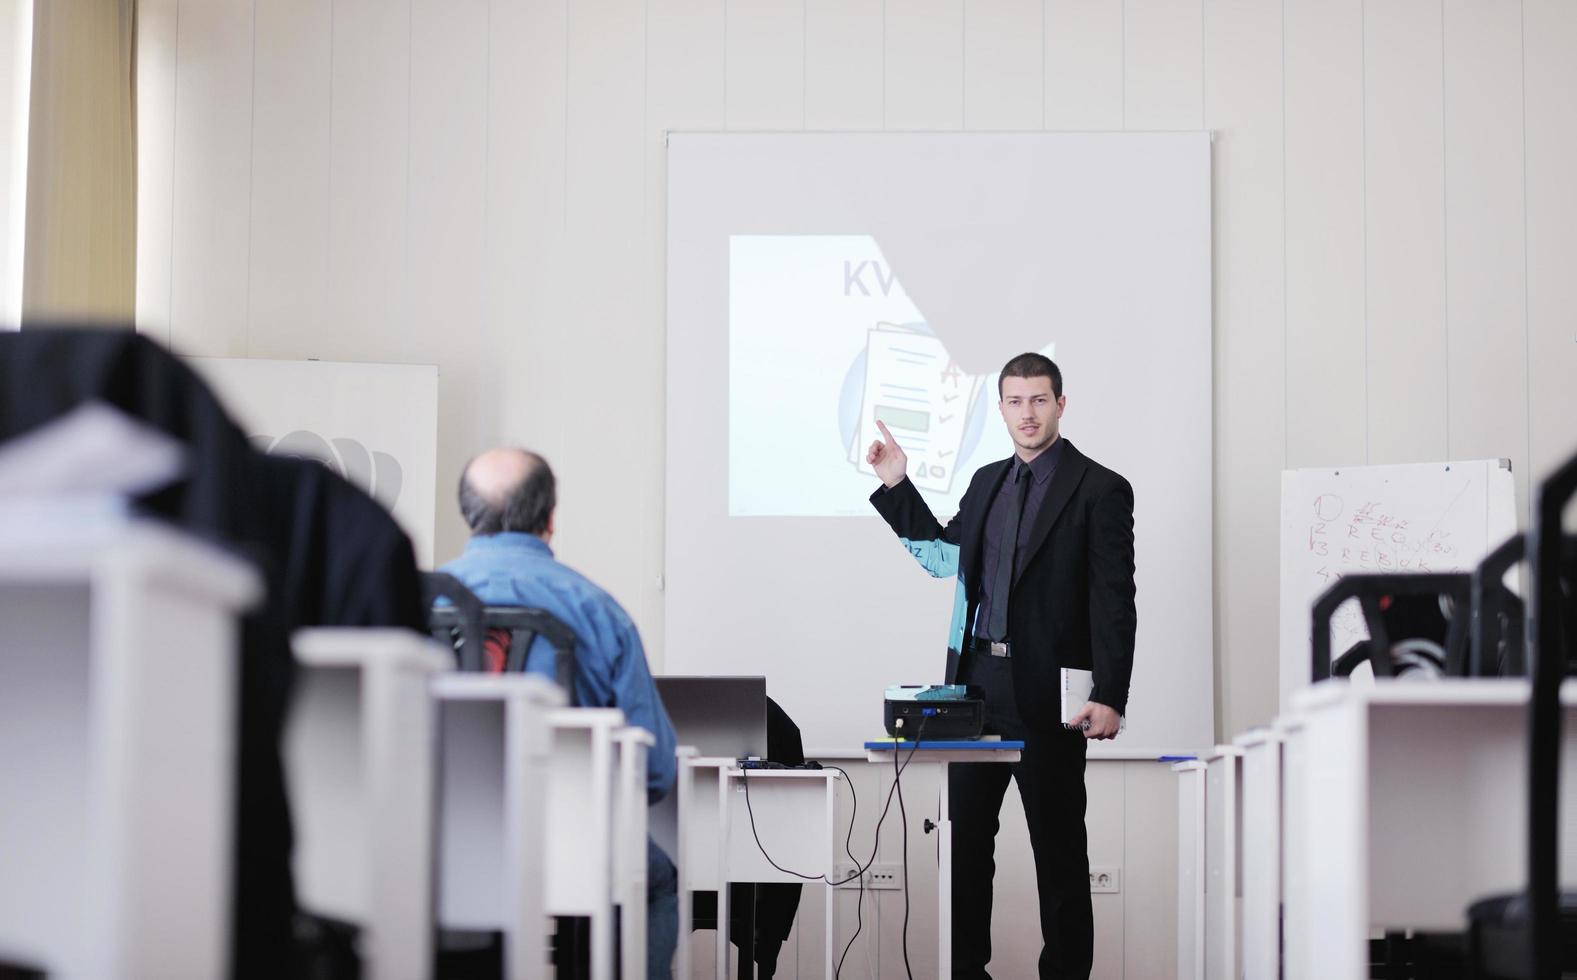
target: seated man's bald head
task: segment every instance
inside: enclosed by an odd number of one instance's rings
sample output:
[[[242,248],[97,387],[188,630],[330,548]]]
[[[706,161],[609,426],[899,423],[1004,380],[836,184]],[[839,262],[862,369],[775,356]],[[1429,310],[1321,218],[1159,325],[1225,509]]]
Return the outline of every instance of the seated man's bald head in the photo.
[[[459,503],[462,514],[474,535],[488,535],[506,532],[516,532],[544,535],[550,532],[553,512],[556,502],[556,482],[549,464],[538,454],[515,448],[498,448],[485,451],[472,459],[462,472],[459,489]]]

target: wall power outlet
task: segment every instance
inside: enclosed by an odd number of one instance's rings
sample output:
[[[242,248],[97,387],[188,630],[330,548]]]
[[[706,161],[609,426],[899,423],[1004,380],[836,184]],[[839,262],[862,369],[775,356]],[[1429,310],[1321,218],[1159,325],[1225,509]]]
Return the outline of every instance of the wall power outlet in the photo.
[[[864,887],[869,890],[892,890],[901,889],[903,885],[903,869],[901,863],[886,863],[879,862],[871,864],[864,874]],[[844,881],[853,877],[855,869],[854,865],[845,864],[836,867],[834,881]],[[846,890],[858,890],[861,886],[860,880],[848,880],[837,887]]]
[[[1121,868],[1116,866],[1099,866],[1091,865],[1089,874],[1091,893],[1120,893]]]

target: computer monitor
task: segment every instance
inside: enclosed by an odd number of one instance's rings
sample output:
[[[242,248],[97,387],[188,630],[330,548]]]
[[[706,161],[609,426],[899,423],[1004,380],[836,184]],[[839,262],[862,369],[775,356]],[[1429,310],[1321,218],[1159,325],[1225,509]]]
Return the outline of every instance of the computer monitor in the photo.
[[[657,676],[655,680],[658,691],[675,729],[678,744],[694,746],[703,757],[745,758],[765,758],[767,751],[767,701],[764,676],[725,677],[707,676]]]

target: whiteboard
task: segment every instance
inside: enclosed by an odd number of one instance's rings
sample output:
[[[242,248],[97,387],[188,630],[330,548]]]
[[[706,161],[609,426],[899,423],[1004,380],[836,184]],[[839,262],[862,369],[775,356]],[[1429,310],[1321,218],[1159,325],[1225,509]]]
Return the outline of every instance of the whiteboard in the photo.
[[[212,387],[258,450],[316,460],[365,491],[390,511],[411,540],[418,565],[431,568],[435,526],[437,396],[437,366],[235,358],[184,358]]]
[[[1160,754],[1208,747],[1213,736],[1210,150],[1208,134],[672,134],[668,145],[667,398],[664,666],[669,674],[763,674],[770,693],[798,723],[811,754],[851,752],[882,731],[882,698],[887,685],[941,681],[955,582],[930,578],[866,500],[879,482],[861,466],[869,387],[934,363],[934,375],[909,378],[908,407],[930,420],[924,445],[904,443],[912,463],[929,456],[921,492],[945,522],[975,469],[1012,453],[998,408],[994,371],[1020,351],[1051,350],[1066,376],[1063,433],[1086,454],[1127,477],[1135,487],[1138,634],[1126,732],[1092,753]]]
[[[1516,531],[1515,485],[1508,460],[1495,460],[1283,470],[1281,487],[1280,580],[1280,652],[1281,708],[1288,708],[1291,694],[1311,683],[1312,602],[1343,575],[1360,572],[1446,572],[1472,569],[1494,548]],[[1342,651],[1368,635],[1356,602],[1348,600],[1331,619],[1332,651]]]

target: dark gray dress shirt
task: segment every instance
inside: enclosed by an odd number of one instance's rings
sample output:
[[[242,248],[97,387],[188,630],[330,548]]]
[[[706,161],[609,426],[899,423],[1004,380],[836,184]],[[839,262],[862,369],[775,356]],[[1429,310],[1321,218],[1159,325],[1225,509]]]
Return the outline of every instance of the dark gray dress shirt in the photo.
[[[986,517],[981,558],[981,599],[974,622],[976,626],[971,635],[980,636],[983,625],[989,622],[990,608],[1008,509],[1012,505],[1016,474],[1020,467],[1028,466],[1030,483],[1018,529],[1014,566],[1015,579],[1022,570],[1026,557],[1025,551],[1037,516],[1046,496],[1060,458],[1063,441],[1060,436],[1053,444],[1027,465],[1015,456],[1006,476],[991,503]]]

